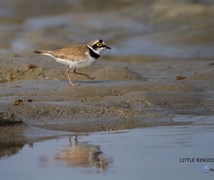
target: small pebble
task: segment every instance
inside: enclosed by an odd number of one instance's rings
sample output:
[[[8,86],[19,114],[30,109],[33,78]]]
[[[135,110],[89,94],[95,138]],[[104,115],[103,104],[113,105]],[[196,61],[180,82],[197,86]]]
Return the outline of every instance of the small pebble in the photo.
[[[16,99],[13,101],[13,105],[18,105],[24,101],[20,99]]]
[[[37,68],[37,65],[33,64],[29,64],[28,66],[28,70]]]
[[[183,80],[187,78],[184,76],[176,76],[176,80]]]

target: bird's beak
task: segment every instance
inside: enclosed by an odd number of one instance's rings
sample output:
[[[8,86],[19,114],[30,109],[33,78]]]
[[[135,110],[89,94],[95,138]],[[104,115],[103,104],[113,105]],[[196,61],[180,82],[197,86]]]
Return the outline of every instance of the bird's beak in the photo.
[[[106,49],[110,49],[112,48],[106,45],[104,46]]]

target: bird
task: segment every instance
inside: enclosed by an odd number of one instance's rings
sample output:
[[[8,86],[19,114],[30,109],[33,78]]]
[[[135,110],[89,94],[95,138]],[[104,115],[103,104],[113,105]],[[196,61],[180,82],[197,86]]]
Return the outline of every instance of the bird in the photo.
[[[35,53],[52,57],[56,62],[61,63],[67,66],[66,73],[70,85],[75,87],[80,85],[71,81],[70,74],[70,70],[73,70],[74,75],[75,74],[82,75],[88,78],[89,79],[93,79],[96,77],[92,77],[87,74],[79,72],[77,72],[77,68],[78,69],[86,68],[94,64],[101,55],[104,49],[111,49],[111,47],[107,46],[104,41],[100,39],[95,39],[97,40],[93,40],[86,44],[76,44],[66,47],[56,50],[37,50],[33,52]]]
[[[111,162],[109,158],[105,156],[105,154],[101,151],[100,147],[92,144],[88,144],[83,142],[71,142],[70,146],[63,147],[62,149],[59,149],[59,151],[55,157],[56,160],[60,160],[62,162],[66,163],[66,165],[74,167],[94,167],[99,170],[106,170],[109,165]]]

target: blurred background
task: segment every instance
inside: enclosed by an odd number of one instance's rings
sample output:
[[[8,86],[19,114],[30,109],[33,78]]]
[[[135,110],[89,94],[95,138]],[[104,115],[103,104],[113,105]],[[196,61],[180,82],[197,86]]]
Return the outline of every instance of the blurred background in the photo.
[[[92,39],[100,38],[106,41],[113,49],[110,55],[119,56],[136,56],[140,55],[151,56],[163,56],[193,58],[198,57],[205,58],[214,56],[214,0],[116,0],[22,0],[0,0],[0,52],[17,52],[31,53],[36,49],[56,49],[74,43],[86,43]]]

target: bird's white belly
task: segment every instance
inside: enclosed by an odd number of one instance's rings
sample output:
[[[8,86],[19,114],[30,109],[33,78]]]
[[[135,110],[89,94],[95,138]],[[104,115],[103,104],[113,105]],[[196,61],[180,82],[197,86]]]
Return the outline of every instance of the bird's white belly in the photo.
[[[92,65],[96,62],[96,59],[92,58],[88,58],[78,61],[74,61],[66,59],[55,58],[56,61],[65,65],[69,66],[71,68],[84,68],[88,67]]]

